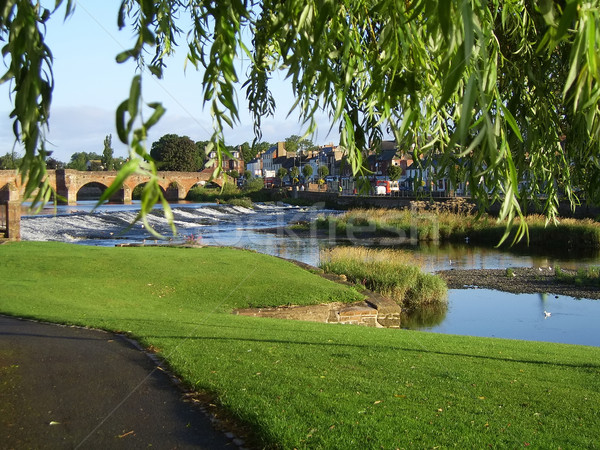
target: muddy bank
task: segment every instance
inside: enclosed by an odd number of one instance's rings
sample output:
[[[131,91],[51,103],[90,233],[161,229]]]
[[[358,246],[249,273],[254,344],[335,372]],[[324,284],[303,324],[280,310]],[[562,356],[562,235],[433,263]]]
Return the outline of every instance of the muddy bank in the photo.
[[[559,295],[565,295],[577,298],[583,298],[600,299],[600,289],[592,286],[580,286],[562,283],[557,279],[553,268],[543,267],[541,268],[513,268],[509,271],[501,269],[462,270],[458,269],[441,271],[436,273],[446,281],[449,289],[481,288],[492,289],[515,293],[545,293]]]

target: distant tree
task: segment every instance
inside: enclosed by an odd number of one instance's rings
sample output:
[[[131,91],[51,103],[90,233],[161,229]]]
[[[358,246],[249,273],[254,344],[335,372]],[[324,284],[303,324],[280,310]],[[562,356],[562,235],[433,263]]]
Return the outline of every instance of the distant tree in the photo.
[[[236,170],[232,170],[228,172],[227,171],[227,175],[235,179],[241,178],[240,177],[240,175],[238,171]]]
[[[285,140],[285,147],[287,152],[302,153],[306,154],[310,150],[316,147],[311,140],[307,139],[302,139],[302,137],[297,135],[292,135]]]
[[[403,172],[401,166],[394,165],[390,165],[387,170],[389,178],[392,180],[398,180],[401,176]]]
[[[88,170],[88,162],[97,161],[101,161],[101,156],[94,152],[86,153],[88,152],[77,152],[72,155],[70,161],[67,165],[67,168],[75,170],[84,171]],[[101,163],[98,162],[96,167],[91,169],[94,170],[98,169]]]
[[[252,176],[252,174],[249,170],[245,170],[243,174],[245,180],[249,180]]]
[[[300,169],[299,171],[299,167],[295,166],[294,166],[290,168],[289,172],[290,178],[295,179],[297,179],[299,175]]]
[[[318,174],[319,178],[324,178],[328,176],[329,174],[329,170],[327,166],[320,166],[318,169]]]
[[[280,178],[280,179],[282,182],[284,178],[287,174],[288,176],[288,171],[284,168],[282,167],[278,169],[277,173],[277,177]]]
[[[307,164],[302,168],[302,172],[305,178],[308,178],[312,176],[313,172],[313,168],[311,165]]]
[[[268,142],[260,142],[253,145],[254,153],[256,155],[267,151],[273,144],[272,144]]]
[[[125,158],[121,157],[118,157],[113,160],[114,170],[119,170],[127,161]]]
[[[4,155],[0,157],[0,170],[12,170],[18,168],[20,164],[21,158],[17,156],[16,152],[11,152]]]
[[[294,153],[298,151],[298,145],[301,138],[300,136],[296,135],[291,135],[291,136],[285,139],[285,148],[287,152],[292,152]]]
[[[113,154],[114,152],[112,146],[112,135],[110,134],[105,137],[103,154],[101,160],[105,171],[114,170],[114,161]]]
[[[55,159],[56,158],[49,157],[46,161],[46,168],[50,170],[52,170],[63,169],[65,165],[64,163]]]
[[[208,159],[208,155],[206,153],[206,148],[208,145],[210,141],[198,141],[195,143],[198,153],[198,158],[200,162],[198,166],[203,167],[205,163]]]
[[[158,166],[160,170],[171,171],[196,171],[200,169],[199,161],[198,148],[196,144],[189,137],[185,136],[181,137],[175,134],[168,134],[163,136],[157,141],[152,144],[151,150],[150,154],[154,160],[158,162]]]
[[[257,151],[257,149],[252,147],[248,142],[245,142],[239,146],[241,152],[242,158],[246,164],[256,157]]]

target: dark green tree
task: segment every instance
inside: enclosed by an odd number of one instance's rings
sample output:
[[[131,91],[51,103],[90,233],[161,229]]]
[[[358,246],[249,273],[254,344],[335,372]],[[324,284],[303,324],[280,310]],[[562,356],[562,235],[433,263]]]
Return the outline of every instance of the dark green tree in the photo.
[[[329,175],[329,170],[327,166],[320,166],[318,169],[318,174],[319,178],[323,179]]]
[[[248,142],[245,142],[239,146],[241,153],[242,159],[243,159],[245,164],[246,164],[256,157],[257,151],[257,149],[252,147]]]
[[[65,166],[64,162],[59,161],[52,157],[47,158],[47,166],[46,164],[47,169],[51,170],[55,170],[64,168]]]
[[[294,166],[289,169],[289,174],[291,179],[297,181],[300,172],[299,167],[295,166]]]
[[[390,165],[387,170],[389,178],[392,180],[398,180],[401,176],[403,172],[402,167],[395,165]]]
[[[113,155],[114,151],[112,147],[112,136],[110,134],[105,137],[103,154],[101,160],[105,171],[109,171],[114,170],[114,160]]]
[[[13,170],[18,168],[22,159],[14,152],[10,152],[5,154],[5,155],[0,157],[0,170]]]
[[[302,172],[305,178],[309,178],[313,173],[313,168],[310,164],[306,164],[302,169]]]
[[[199,164],[198,149],[197,145],[190,138],[186,136],[181,137],[175,134],[168,134],[163,136],[157,141],[152,144],[150,155],[158,164],[158,169],[166,171],[197,171],[201,168]]]
[[[206,149],[209,145],[209,141],[197,141],[195,144],[197,148],[198,153],[199,165],[200,167],[204,167],[205,162],[208,160],[208,156],[206,153]]]
[[[279,181],[283,182],[283,179],[288,175],[288,171],[285,168],[281,167],[280,167],[277,172],[277,177],[281,180]]]
[[[70,161],[67,165],[67,168],[75,170],[84,171],[88,170],[88,163],[96,162],[95,164],[91,164],[95,167],[90,167],[91,170],[99,170],[101,163],[101,156],[94,152],[77,152],[72,155]]]

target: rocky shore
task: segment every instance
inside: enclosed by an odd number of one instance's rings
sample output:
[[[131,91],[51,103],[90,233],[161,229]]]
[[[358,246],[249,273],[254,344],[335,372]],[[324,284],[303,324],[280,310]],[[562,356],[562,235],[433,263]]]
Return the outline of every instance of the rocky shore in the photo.
[[[600,299],[600,289],[593,286],[582,286],[560,282],[556,277],[554,268],[512,268],[508,270],[496,269],[463,270],[459,269],[440,271],[436,273],[447,282],[449,289],[483,288],[499,290],[514,293],[545,293],[559,295],[565,295],[577,298],[583,298]]]

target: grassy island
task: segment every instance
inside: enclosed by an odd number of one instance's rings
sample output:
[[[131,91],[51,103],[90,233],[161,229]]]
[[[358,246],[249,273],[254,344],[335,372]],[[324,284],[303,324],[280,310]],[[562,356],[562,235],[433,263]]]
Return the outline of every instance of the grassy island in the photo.
[[[422,332],[247,317],[230,314],[234,308],[354,300],[361,297],[354,289],[335,284],[285,261],[260,254],[224,248],[166,248],[160,247],[104,248],[52,243],[23,242],[0,245],[0,313],[125,332],[145,346],[154,348],[188,387],[211,395],[215,402],[251,429],[259,446],[274,448],[339,448],[476,447],[589,448],[598,446],[600,390],[600,348],[591,347],[434,334]]]
[[[340,215],[319,217],[316,224],[319,229],[326,230],[342,238],[348,236],[356,237],[379,236],[399,237],[419,241],[468,242],[479,245],[494,246],[499,243],[506,229],[506,223],[498,222],[497,218],[484,214],[479,217],[470,211],[460,211],[461,205],[439,205],[433,208],[424,208],[425,202],[415,202],[417,207],[397,210],[381,209],[352,209]],[[600,223],[591,219],[582,219],[562,218],[556,223],[546,223],[546,217],[538,215],[525,216],[529,232],[529,248],[545,248],[549,247],[567,249],[600,249]],[[518,217],[513,224],[513,235],[519,225]],[[516,246],[528,246],[528,240],[524,239]],[[504,246],[508,247],[512,242],[512,237],[505,242]]]

